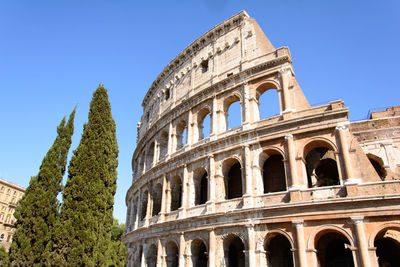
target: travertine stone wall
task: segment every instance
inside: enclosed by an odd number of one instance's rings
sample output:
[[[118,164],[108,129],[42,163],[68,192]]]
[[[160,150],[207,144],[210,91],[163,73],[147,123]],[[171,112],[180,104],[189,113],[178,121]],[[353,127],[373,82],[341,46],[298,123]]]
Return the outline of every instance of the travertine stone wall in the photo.
[[[400,246],[399,209],[400,197],[398,141],[400,136],[398,114],[392,112],[390,118],[380,115],[379,119],[350,123],[348,119],[348,110],[342,101],[333,101],[321,106],[311,107],[297,82],[288,48],[274,48],[255,21],[242,11],[207,32],[182,51],[158,76],[143,100],[143,115],[138,127],[137,146],[132,158],[133,178],[126,199],[128,208],[125,234],[122,239],[128,248],[128,266],[232,266],[233,261],[242,266],[275,266],[280,263],[289,266],[323,266],[333,263],[339,258],[356,266],[375,266],[390,256],[378,254],[388,241]],[[261,119],[259,108],[262,94],[274,89],[280,109],[279,115]],[[240,103],[241,126],[230,129],[228,125],[231,104]],[[202,135],[206,115],[210,117],[210,136]],[[376,130],[372,121],[384,125]]]

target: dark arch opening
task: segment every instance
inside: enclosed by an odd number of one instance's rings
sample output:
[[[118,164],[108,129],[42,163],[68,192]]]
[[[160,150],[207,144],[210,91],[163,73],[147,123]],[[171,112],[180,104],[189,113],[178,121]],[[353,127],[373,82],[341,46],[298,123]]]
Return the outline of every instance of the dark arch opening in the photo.
[[[350,244],[348,240],[343,235],[333,232],[325,234],[318,239],[316,248],[317,250],[317,256],[321,267],[354,267],[353,257],[350,248]]]
[[[227,199],[231,199],[235,198],[242,197],[242,177],[241,166],[239,162],[237,162],[231,166],[230,171],[229,169],[227,180],[226,178]]]
[[[154,187],[153,192],[153,205],[152,216],[153,216],[157,215],[160,211],[161,210],[162,194],[162,188],[160,184],[158,184]]]
[[[290,243],[286,237],[280,234],[271,238],[271,239],[268,244],[268,245],[265,249],[267,253],[268,257],[268,266],[279,267],[293,267],[293,261],[292,248]]]
[[[237,236],[233,236],[228,240],[226,240],[225,251],[226,255],[225,253],[227,267],[245,267],[245,256],[244,252],[245,248],[243,243],[241,239]]]
[[[159,144],[160,153],[159,151],[159,159],[161,159],[165,157],[167,155],[168,151],[168,133],[163,131],[160,137]]]
[[[177,150],[183,147],[187,144],[187,125],[185,121],[181,121],[177,126],[176,133],[177,142],[176,143],[176,150]]]
[[[400,266],[400,243],[396,240],[391,237],[391,231],[397,232],[396,235],[400,234],[398,231],[390,230],[386,230],[379,234],[375,239],[374,245],[376,248],[376,254],[378,261],[380,267],[393,266]]]
[[[146,155],[146,170],[147,170],[151,169],[153,163],[154,155],[154,148],[155,144],[156,143],[152,142],[149,147],[148,151]]]
[[[192,249],[192,261],[193,267],[207,267],[208,265],[208,256],[207,249],[203,241],[199,239],[197,239],[192,242],[191,251]]]
[[[146,217],[147,213],[148,197],[148,191],[145,191],[142,196],[141,210],[140,219],[142,220]]]
[[[149,267],[156,267],[157,261],[157,248],[153,243],[148,250],[146,260],[146,266]]]
[[[386,176],[387,176],[387,172],[383,166],[383,160],[375,155],[369,154],[367,156],[369,160],[373,166],[375,170],[381,179],[381,180],[385,180]]]
[[[286,190],[286,184],[284,164],[282,155],[276,154],[271,156],[264,162],[263,169],[263,175],[264,193],[277,192]]]
[[[340,185],[339,176],[336,160],[334,158],[334,152],[326,147],[318,147],[313,149],[307,154],[306,159],[306,165],[307,175],[309,187],[318,187],[325,186]]]
[[[167,267],[175,267],[179,266],[179,252],[178,247],[175,243],[171,241],[166,246],[166,256]]]
[[[205,170],[204,173],[198,177],[195,181],[195,205],[199,205],[204,204],[207,202],[208,198],[208,174]]]
[[[182,184],[181,180],[177,175],[171,182],[171,211],[177,210],[181,207],[182,203]]]

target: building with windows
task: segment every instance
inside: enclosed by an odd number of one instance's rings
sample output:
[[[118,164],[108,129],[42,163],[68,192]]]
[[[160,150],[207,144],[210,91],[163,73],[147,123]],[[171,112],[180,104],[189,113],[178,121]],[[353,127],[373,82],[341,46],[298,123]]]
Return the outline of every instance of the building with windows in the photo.
[[[11,244],[13,235],[15,230],[14,225],[15,219],[13,215],[19,201],[22,197],[26,189],[17,185],[17,184],[0,179],[0,246],[5,247],[7,251]]]
[[[302,266],[400,266],[400,139],[400,106],[370,114],[370,120],[350,122],[348,118],[349,110],[342,101],[338,100],[319,106],[310,106],[295,77],[290,52],[287,47],[274,48],[255,21],[242,11],[213,28],[197,39],[172,60],[156,78],[143,100],[143,115],[137,130],[137,146],[132,157],[133,179],[126,196],[127,210],[126,230],[122,238],[128,249],[128,266]],[[266,116],[260,112],[260,106],[266,103],[264,96],[278,105],[277,116]],[[237,105],[239,112],[235,115],[232,108]],[[235,118],[240,118],[239,125],[235,126]]]

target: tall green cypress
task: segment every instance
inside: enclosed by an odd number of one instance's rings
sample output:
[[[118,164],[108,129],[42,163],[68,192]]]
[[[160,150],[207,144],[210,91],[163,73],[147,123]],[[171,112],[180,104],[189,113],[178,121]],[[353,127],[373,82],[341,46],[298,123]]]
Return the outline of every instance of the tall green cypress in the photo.
[[[60,254],[58,260],[53,262],[54,265],[83,266],[107,266],[112,264],[111,259],[112,248],[111,231],[113,223],[113,211],[114,197],[116,190],[118,146],[116,136],[116,126],[111,113],[111,107],[108,99],[107,90],[100,84],[93,96],[90,106],[88,123],[84,127],[80,143],[71,159],[68,170],[69,174],[63,193],[63,203],[61,211],[61,220],[58,234],[57,249]]]
[[[57,129],[58,134],[53,144],[45,156],[40,167],[38,175],[31,178],[30,183],[14,214],[17,221],[15,225],[16,229],[10,251],[10,262],[16,266],[43,266],[45,259],[46,246],[52,243],[52,234],[55,223],[59,214],[59,202],[56,196],[62,191],[62,179],[66,169],[67,157],[71,143],[71,139],[74,129],[74,125],[75,108],[69,117],[68,123],[64,117]]]

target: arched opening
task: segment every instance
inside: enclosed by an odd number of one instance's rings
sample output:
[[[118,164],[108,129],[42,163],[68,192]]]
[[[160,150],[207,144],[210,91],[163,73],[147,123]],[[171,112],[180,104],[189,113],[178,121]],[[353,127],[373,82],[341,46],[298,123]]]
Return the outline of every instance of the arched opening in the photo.
[[[286,191],[286,182],[284,164],[282,155],[278,154],[274,154],[269,157],[263,164],[263,175],[264,193],[269,193],[273,192]]]
[[[259,118],[262,119],[278,115],[280,114],[279,96],[277,90],[273,84],[264,84],[257,88],[256,95],[258,102]]]
[[[166,248],[166,259],[167,267],[175,267],[179,266],[179,253],[178,246],[172,241],[171,241],[167,243]]]
[[[141,203],[141,207],[140,220],[144,220],[147,214],[148,197],[148,192],[147,190],[143,193]]]
[[[224,101],[224,107],[226,126],[226,130],[235,128],[241,126],[242,122],[242,120],[241,116],[242,116],[240,100],[238,96],[234,95],[229,97]]]
[[[198,168],[194,173],[194,183],[195,199],[194,204],[197,205],[205,204],[207,202],[208,198],[208,175],[207,171],[203,168]]]
[[[227,267],[245,267],[245,256],[244,252],[245,248],[243,243],[241,239],[237,236],[236,235],[231,235],[226,240],[225,238],[224,243],[225,263]]]
[[[350,249],[350,243],[346,237],[341,234],[337,232],[327,232],[329,233],[322,234],[316,241],[317,258],[321,267],[333,267],[337,266],[344,267],[353,267],[354,265],[353,257],[352,252]]]
[[[149,267],[156,267],[157,261],[157,248],[153,243],[149,248],[147,252],[146,262],[146,266]]]
[[[148,150],[148,152],[146,154],[146,168],[147,170],[151,168],[153,163],[154,155],[154,148],[155,144],[156,143],[152,142],[149,147]]]
[[[176,139],[177,137],[176,150],[177,150],[185,146],[187,142],[187,125],[185,121],[183,120],[177,125],[176,132]]]
[[[198,128],[198,140],[201,140],[205,138],[209,137],[210,133],[210,111],[207,109],[202,109],[198,114],[198,122],[197,120]]]
[[[138,251],[136,260],[135,261],[135,266],[139,267],[141,266],[141,262],[142,258],[143,250],[142,246],[140,246]]]
[[[318,146],[310,150],[305,157],[306,161],[306,167],[308,182],[309,187],[331,186],[340,184],[339,178],[339,174],[335,157],[333,149],[328,146],[323,145]]]
[[[395,230],[388,229],[380,232],[375,238],[374,245],[376,248],[376,254],[378,261],[380,267],[393,266],[400,266],[400,244],[398,239],[400,236],[400,232]]]
[[[159,154],[159,158],[160,160],[166,156],[168,152],[168,133],[164,131],[164,132],[161,133],[159,141],[159,147],[160,151]]]
[[[170,206],[171,211],[177,210],[181,207],[182,201],[182,184],[181,180],[179,176],[175,176],[171,181],[171,208]]]
[[[156,185],[153,189],[153,205],[152,216],[158,215],[161,209],[162,195],[162,187],[160,184],[156,184]]]
[[[197,239],[193,241],[191,245],[192,261],[192,266],[195,267],[207,267],[208,265],[208,255],[206,246],[202,240],[201,239]]]
[[[279,267],[293,267],[293,260],[292,247],[288,239],[284,235],[280,234],[277,234],[271,237],[270,237],[269,241],[265,244],[265,248],[267,256],[268,266]]]
[[[139,159],[139,174],[143,174],[145,171],[145,154],[144,150],[141,154],[141,155]]]
[[[386,176],[387,176],[387,172],[383,166],[384,166],[383,160],[379,157],[375,155],[371,154],[367,154],[367,156],[369,160],[373,166],[375,170],[381,179],[381,180],[385,180]]]
[[[229,160],[225,162],[225,167],[228,171],[224,173],[225,179],[225,185],[226,199],[232,199],[240,197],[242,197],[242,176],[241,165],[238,161],[234,159]]]

